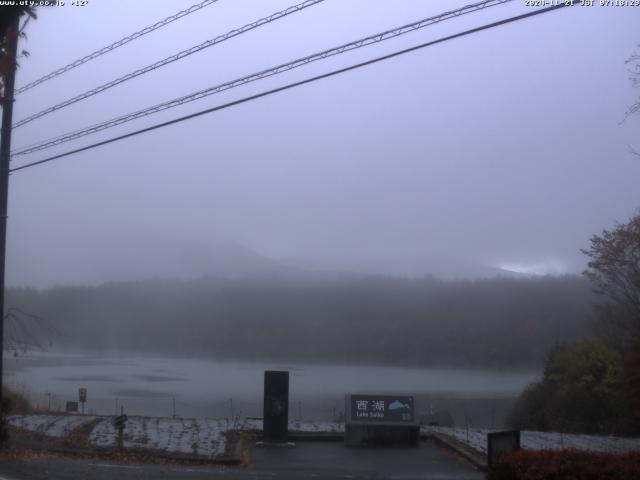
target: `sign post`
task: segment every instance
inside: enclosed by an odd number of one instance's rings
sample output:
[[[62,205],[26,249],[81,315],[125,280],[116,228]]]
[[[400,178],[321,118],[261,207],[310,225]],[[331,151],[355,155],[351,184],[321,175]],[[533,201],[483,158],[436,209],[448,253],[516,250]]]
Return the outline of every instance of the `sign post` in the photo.
[[[84,416],[86,398],[87,396],[87,389],[85,388],[79,388],[79,401],[81,405],[81,414],[83,414]]]
[[[414,403],[414,398],[410,396],[368,395],[346,395],[345,444],[351,446],[377,444],[396,444],[417,445],[419,438],[419,425],[415,418]]]
[[[118,449],[123,450],[123,432],[127,422],[128,418],[126,414],[121,413],[121,415],[114,417],[112,420],[113,425],[117,431],[117,441]]]

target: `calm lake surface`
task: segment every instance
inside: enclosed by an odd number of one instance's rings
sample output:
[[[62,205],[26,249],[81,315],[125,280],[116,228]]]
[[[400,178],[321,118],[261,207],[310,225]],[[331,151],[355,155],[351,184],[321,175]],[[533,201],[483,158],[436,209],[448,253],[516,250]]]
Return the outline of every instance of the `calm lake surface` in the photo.
[[[126,414],[168,416],[207,417],[262,416],[263,370],[290,370],[290,418],[328,420],[344,411],[344,394],[351,393],[407,394],[415,396],[418,413],[445,410],[451,412],[457,424],[468,423],[480,427],[500,426],[515,397],[531,382],[539,378],[539,372],[506,372],[437,368],[410,368],[371,366],[227,362],[203,359],[150,356],[126,356],[98,354],[68,354],[45,352],[5,358],[7,383],[28,396],[33,403],[41,408],[64,409],[65,401],[77,401],[79,387],[87,388],[86,413],[111,414],[123,407]]]

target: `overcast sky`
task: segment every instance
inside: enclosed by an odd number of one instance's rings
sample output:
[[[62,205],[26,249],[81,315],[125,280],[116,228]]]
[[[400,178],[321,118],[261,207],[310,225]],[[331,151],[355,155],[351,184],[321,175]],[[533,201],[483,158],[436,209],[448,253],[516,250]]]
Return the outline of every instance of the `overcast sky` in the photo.
[[[411,275],[473,276],[492,267],[547,273],[581,272],[585,261],[579,251],[593,234],[629,218],[640,205],[640,158],[629,153],[628,144],[640,148],[640,117],[619,124],[638,92],[632,89],[625,63],[640,42],[640,7],[570,7],[447,42],[325,80],[12,174],[10,181],[7,281],[11,285],[79,284],[160,276],[194,277],[216,273],[215,260],[231,243],[280,262],[309,268]],[[14,130],[13,149],[371,34],[465,5],[465,1],[329,0],[211,48]],[[295,0],[222,0],[15,98],[15,121],[112,79],[293,4]],[[69,0],[64,7],[40,8],[21,45],[31,56],[21,59],[17,87],[193,4],[196,0],[152,1],[89,0],[85,7],[74,7]],[[201,100],[49,150],[14,159],[15,166],[93,142],[486,23],[532,10],[517,0]]]

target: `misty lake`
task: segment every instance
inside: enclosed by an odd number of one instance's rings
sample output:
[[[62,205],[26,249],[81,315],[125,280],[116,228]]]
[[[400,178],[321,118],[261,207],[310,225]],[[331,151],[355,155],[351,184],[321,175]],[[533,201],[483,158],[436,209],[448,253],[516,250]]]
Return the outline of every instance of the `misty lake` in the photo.
[[[415,395],[418,413],[441,410],[451,411],[457,423],[470,423],[476,426],[499,426],[515,397],[532,381],[537,379],[539,371],[513,372],[442,368],[408,368],[379,366],[323,365],[243,362],[160,356],[124,356],[100,354],[39,352],[17,357],[6,357],[7,382],[15,389],[27,395],[35,406],[46,409],[63,410],[66,401],[78,401],[78,387],[87,388],[86,413],[111,414],[122,407],[127,414],[162,416],[177,415],[187,417],[203,417],[262,416],[263,371],[269,369],[290,371],[290,418],[326,420],[344,411],[344,395],[348,393],[375,393]]]

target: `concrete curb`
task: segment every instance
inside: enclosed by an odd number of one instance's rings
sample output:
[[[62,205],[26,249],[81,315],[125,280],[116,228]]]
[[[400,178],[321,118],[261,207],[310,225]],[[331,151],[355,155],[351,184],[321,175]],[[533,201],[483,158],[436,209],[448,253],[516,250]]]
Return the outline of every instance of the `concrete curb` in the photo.
[[[296,441],[344,441],[344,433],[338,432],[292,432],[288,434],[288,439]]]
[[[288,431],[288,440],[295,441],[344,441],[344,432],[312,432],[292,431]],[[253,434],[258,438],[261,438],[262,430],[253,430],[249,429],[247,430],[238,430],[241,432]]]
[[[27,439],[14,430],[11,440],[11,444],[33,450],[53,453],[68,456],[87,456],[106,457],[120,454],[140,456],[144,458],[153,459],[171,460],[202,464],[239,465],[242,460],[242,438],[234,439],[233,451],[229,454],[213,457],[199,456],[185,453],[139,448],[125,448],[121,451],[116,447],[99,447],[84,445],[65,444],[64,440],[52,439],[41,434],[33,434]]]
[[[168,460],[172,460],[198,464],[208,464],[237,465],[241,463],[241,448],[237,446],[233,456],[208,457],[200,456],[196,456],[174,452],[163,452],[155,450],[135,449],[127,449],[119,450],[116,448],[79,448],[50,445],[44,445],[39,447],[27,447],[33,450],[57,454],[65,456],[86,457],[109,457],[120,454],[140,456],[142,460],[147,459]]]

